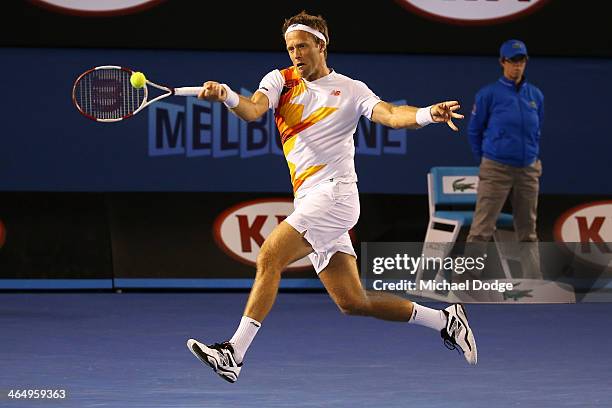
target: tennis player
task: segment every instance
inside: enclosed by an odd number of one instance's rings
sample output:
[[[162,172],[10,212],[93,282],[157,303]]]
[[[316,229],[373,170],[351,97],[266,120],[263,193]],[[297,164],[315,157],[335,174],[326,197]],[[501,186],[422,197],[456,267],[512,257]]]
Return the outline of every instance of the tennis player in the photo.
[[[438,103],[420,109],[412,106],[396,106],[382,100],[363,83],[343,75],[328,67],[326,61],[329,36],[326,21],[321,17],[302,12],[284,21],[283,29],[286,49],[292,62],[290,67],[269,72],[262,80],[257,91],[249,98],[239,95],[226,85],[210,81],[205,83],[198,98],[224,103],[234,114],[246,121],[258,120],[269,108],[273,110],[289,169],[294,195],[294,211],[270,233],[262,246],[256,262],[256,275],[243,316],[235,333],[229,341],[207,345],[193,339],[188,340],[187,345],[191,352],[228,382],[235,382],[239,376],[247,350],[275,302],[282,270],[291,263],[307,255],[328,293],[343,313],[418,324],[437,330],[449,348],[460,348],[469,364],[477,364],[477,352],[475,340],[462,305],[455,304],[443,310],[435,310],[391,294],[365,292],[360,282],[355,254],[348,232],[357,222],[360,210],[354,159],[354,145],[353,136],[361,116],[388,127],[415,129],[434,123],[446,123],[452,130],[458,130],[452,120],[464,118],[456,111],[461,107],[456,100]]]

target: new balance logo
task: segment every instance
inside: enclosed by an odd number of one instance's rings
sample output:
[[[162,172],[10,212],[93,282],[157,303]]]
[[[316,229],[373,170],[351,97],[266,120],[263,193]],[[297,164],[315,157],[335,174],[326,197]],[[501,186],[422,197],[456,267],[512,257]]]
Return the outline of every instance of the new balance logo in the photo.
[[[453,316],[451,319],[449,326],[447,330],[447,331],[449,335],[450,336],[454,338],[455,337],[459,334],[462,329],[462,324]]]
[[[228,356],[227,356],[222,353],[219,355],[219,359],[221,363],[221,365],[229,366],[230,365],[230,361]]]

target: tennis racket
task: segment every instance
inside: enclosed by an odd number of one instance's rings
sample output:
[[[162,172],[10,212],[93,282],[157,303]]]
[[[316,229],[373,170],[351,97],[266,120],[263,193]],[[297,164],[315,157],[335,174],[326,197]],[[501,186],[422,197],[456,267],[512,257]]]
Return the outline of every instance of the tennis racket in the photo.
[[[160,85],[147,80],[143,88],[134,88],[130,82],[130,78],[134,71],[127,68],[116,66],[99,66],[82,73],[75,81],[72,92],[72,100],[79,112],[90,119],[100,122],[116,122],[131,117],[153,103],[172,95],[183,96],[196,96],[202,91],[202,87],[186,87],[172,88]],[[156,88],[164,92],[164,93],[150,100],[148,86]]]

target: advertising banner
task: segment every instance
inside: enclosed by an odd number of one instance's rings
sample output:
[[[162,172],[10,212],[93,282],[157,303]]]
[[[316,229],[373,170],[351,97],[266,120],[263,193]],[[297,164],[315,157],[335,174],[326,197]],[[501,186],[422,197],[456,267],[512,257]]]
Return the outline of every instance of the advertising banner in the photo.
[[[8,79],[4,89],[11,97],[5,108],[6,118],[0,142],[0,191],[83,191],[94,192],[133,191],[270,192],[285,193],[290,191],[289,172],[270,109],[260,120],[248,123],[239,120],[220,103],[211,103],[191,97],[170,97],[148,107],[133,117],[116,123],[98,123],[80,115],[71,102],[72,84],[79,74],[94,66],[112,64],[143,71],[150,80],[172,86],[197,86],[208,80],[223,81],[246,96],[255,91],[262,77],[273,69],[286,67],[290,62],[284,53],[227,53],[175,51],[44,49],[3,49],[0,55],[0,70]],[[497,58],[469,57],[434,57],[407,55],[330,54],[329,65],[338,72],[364,82],[385,101],[422,106],[445,100],[460,100],[466,119],[457,122],[460,132],[453,132],[445,124],[431,125],[419,130],[391,129],[361,118],[354,135],[356,167],[362,193],[426,194],[426,173],[434,166],[477,166],[468,142],[467,128],[474,95],[483,85],[497,80],[500,74]],[[607,83],[612,62],[603,60],[535,59],[530,61],[529,77],[545,94],[545,123],[541,138],[541,157],[543,165],[542,190],[543,194],[612,194],[612,181],[608,177],[608,152],[612,150],[612,142],[604,120],[583,121],[585,117],[606,117],[608,93],[602,84]],[[45,80],[53,84],[41,92],[37,78],[41,64],[45,66]],[[590,101],[586,104],[568,104],[567,100]]]
[[[115,287],[249,288],[255,275],[256,258],[266,236],[293,211],[292,198],[285,195],[232,193],[224,194],[203,193],[197,194],[184,193],[164,194],[157,193],[143,194],[120,193],[112,195],[109,200],[111,229],[113,237],[113,258]],[[301,259],[284,270],[282,287],[295,288],[321,287],[308,259]]]
[[[167,288],[250,288],[255,272],[257,256],[264,241],[274,227],[284,220],[293,210],[291,194],[267,193],[19,193],[0,193],[0,283],[3,288],[27,288],[47,280],[46,287]],[[586,292],[607,287],[605,272],[612,262],[612,208],[610,200],[600,196],[543,195],[539,203],[538,234],[541,244],[539,254],[541,267],[527,268],[531,272],[541,271],[543,277],[571,284],[576,290]],[[361,213],[359,221],[349,233],[359,259],[371,259],[373,252],[362,254],[362,243],[367,243],[369,248],[386,248],[387,243],[413,243],[406,253],[414,257],[429,249],[445,249],[444,244],[424,243],[429,220],[427,196],[421,195],[398,195],[362,193],[360,197]],[[499,241],[486,251],[491,257],[485,273],[497,277],[524,278],[524,271],[516,261],[517,245],[499,246]],[[322,288],[308,259],[304,258],[289,266],[283,273],[281,288]],[[453,250],[461,251],[470,227],[464,225],[457,236]],[[497,235],[512,240],[512,227],[507,227]],[[508,263],[499,262],[500,254],[507,254]],[[509,205],[504,211],[512,213]]]

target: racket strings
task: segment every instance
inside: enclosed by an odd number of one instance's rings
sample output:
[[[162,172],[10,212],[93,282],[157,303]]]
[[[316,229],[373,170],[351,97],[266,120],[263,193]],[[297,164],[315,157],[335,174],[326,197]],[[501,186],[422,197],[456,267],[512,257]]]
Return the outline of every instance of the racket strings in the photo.
[[[75,86],[73,94],[78,107],[83,113],[97,119],[108,120],[114,120],[123,118],[132,114],[143,104],[145,97],[144,87],[137,89],[131,86],[130,81],[131,72],[126,70],[110,68],[111,69],[99,69],[91,71],[81,77]]]

